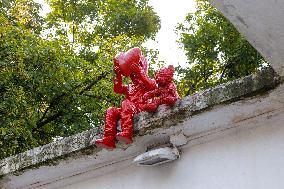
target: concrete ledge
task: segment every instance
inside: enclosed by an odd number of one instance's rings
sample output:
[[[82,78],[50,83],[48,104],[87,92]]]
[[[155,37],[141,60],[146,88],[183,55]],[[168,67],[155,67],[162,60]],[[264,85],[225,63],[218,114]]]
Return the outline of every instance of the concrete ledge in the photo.
[[[263,95],[269,90],[274,88],[281,82],[279,77],[270,68],[266,68],[258,73],[245,77],[187,97],[181,100],[172,108],[161,106],[155,114],[143,113],[139,114],[135,119],[135,142],[129,146],[123,146],[119,145],[117,150],[109,151],[98,149],[89,143],[92,139],[100,136],[100,132],[98,128],[86,131],[81,133],[25,152],[2,160],[0,160],[0,175],[2,175],[2,179],[0,179],[0,187],[10,187],[33,188],[50,184],[59,183],[63,180],[80,174],[87,173],[91,170],[95,170],[130,158],[154,146],[169,143],[169,135],[184,131],[188,140],[192,140],[209,135],[211,133],[221,129],[227,128],[228,124],[218,124],[206,126],[202,125],[198,116],[209,110],[219,104],[226,106],[226,104],[248,97]],[[189,120],[193,125],[199,119],[199,123],[193,126],[186,124]],[[30,178],[32,174],[35,178]],[[73,182],[77,180],[73,178]]]

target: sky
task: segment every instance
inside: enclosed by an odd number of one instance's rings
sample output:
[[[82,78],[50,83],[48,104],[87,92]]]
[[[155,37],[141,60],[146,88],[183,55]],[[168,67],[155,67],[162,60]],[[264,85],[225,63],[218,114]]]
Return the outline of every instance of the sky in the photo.
[[[145,47],[157,49],[160,51],[159,58],[160,60],[165,61],[166,65],[172,64],[176,66],[179,65],[186,66],[186,62],[187,62],[185,54],[183,50],[179,46],[176,42],[178,39],[178,35],[174,31],[177,24],[184,21],[185,17],[187,13],[195,11],[195,0],[149,0],[149,4],[151,5],[160,17],[161,21],[161,28],[156,37],[156,41],[150,40],[145,43]],[[43,5],[43,15],[50,11],[49,7],[44,3],[44,0],[33,0]]]
[[[160,51],[159,59],[165,61],[166,65],[172,64],[176,66],[177,64],[184,66],[186,65],[186,57],[184,52],[175,41],[178,40],[178,35],[174,31],[177,24],[184,21],[185,17],[187,13],[195,11],[195,0],[149,0],[149,4],[154,7],[154,9],[160,17],[161,21],[161,28],[156,37],[156,41],[148,41],[146,44],[147,47],[152,48],[156,48]]]

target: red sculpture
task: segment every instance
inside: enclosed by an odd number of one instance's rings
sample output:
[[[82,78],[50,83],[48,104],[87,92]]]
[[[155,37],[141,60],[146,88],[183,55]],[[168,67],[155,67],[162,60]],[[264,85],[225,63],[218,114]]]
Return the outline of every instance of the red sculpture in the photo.
[[[173,81],[174,68],[171,64],[168,68],[163,68],[156,72],[155,75],[155,80],[158,85],[158,88],[154,90],[150,91],[145,94],[144,93],[143,99],[147,102],[144,107],[144,111],[145,110],[149,112],[155,112],[158,106],[162,104],[173,106],[175,103],[179,98],[179,96],[176,90],[176,87]]]
[[[121,141],[127,144],[132,143],[133,127],[133,116],[143,110],[145,103],[143,99],[143,95],[148,91],[156,89],[156,85],[154,81],[149,78],[147,72],[147,62],[145,58],[142,54],[140,48],[133,48],[126,52],[127,53],[122,52],[114,58],[114,69],[116,76],[114,82],[114,91],[119,94],[123,94],[127,97],[122,103],[120,108],[112,107],[107,109],[105,117],[105,126],[104,137],[95,141],[96,146],[111,149],[115,148],[115,140]],[[123,86],[122,81],[122,75],[128,77],[132,80],[132,84],[127,86]],[[116,124],[119,118],[121,121],[121,126],[122,132],[116,134]]]
[[[155,79],[159,87],[157,88],[155,81],[148,77],[147,62],[140,49],[138,48],[133,48],[126,52],[127,53],[122,52],[114,58],[114,69],[115,73],[114,88],[115,93],[123,94],[127,97],[123,101],[120,108],[112,107],[107,109],[105,117],[105,124],[104,137],[95,141],[96,146],[109,149],[114,149],[116,140],[128,144],[133,143],[133,120],[134,114],[137,114],[142,111],[155,111],[160,104],[164,104],[173,105],[178,98],[175,85],[172,81],[174,69],[173,66],[162,69],[156,73]],[[133,83],[125,87],[122,82],[122,76],[129,77]],[[121,118],[121,126],[122,132],[117,133],[117,121]]]

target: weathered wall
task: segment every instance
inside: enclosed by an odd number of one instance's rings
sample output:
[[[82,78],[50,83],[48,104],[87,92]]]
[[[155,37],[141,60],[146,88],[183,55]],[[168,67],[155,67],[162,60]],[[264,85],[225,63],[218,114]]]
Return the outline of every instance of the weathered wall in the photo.
[[[144,189],[148,188],[163,189],[179,189],[183,188],[198,189],[266,189],[270,188],[277,189],[282,189],[284,186],[284,157],[284,129],[283,125],[284,121],[283,111],[280,116],[273,117],[269,125],[265,125],[248,130],[235,133],[224,138],[212,141],[208,143],[187,147],[182,149],[181,159],[171,163],[157,167],[143,167],[132,165],[132,166],[121,170],[113,169],[113,173],[88,180],[71,186],[67,186],[66,189],[92,189],[96,188],[105,189]]]
[[[284,24],[283,20],[284,16],[284,0],[210,0],[214,6],[220,10],[236,27],[246,38],[266,59],[273,67],[277,73],[284,76]]]
[[[284,121],[284,89],[283,78],[274,74],[271,69],[265,69],[258,73],[189,96],[179,101],[174,107],[160,106],[155,114],[142,113],[137,116],[135,122],[135,141],[130,145],[123,145],[119,144],[117,149],[110,151],[95,148],[90,142],[93,137],[99,137],[98,131],[90,130],[25,152],[5,159],[0,160],[0,189],[29,188],[42,188],[46,189],[67,187],[80,188],[119,188],[126,187],[125,182],[130,182],[130,187],[156,188],[157,185],[169,184],[169,188],[173,188],[177,184],[188,184],[198,188],[202,187],[204,183],[198,182],[205,177],[218,180],[222,176],[227,176],[229,180],[231,172],[236,172],[236,177],[245,179],[247,175],[241,175],[241,171],[253,175],[252,182],[256,182],[255,177],[262,176],[258,169],[253,170],[249,167],[241,166],[246,163],[250,164],[254,161],[259,163],[264,162],[264,169],[273,170],[279,167],[275,164],[268,164],[265,160],[270,158],[269,152],[276,157],[281,155],[280,146],[271,146],[272,143],[283,143],[282,138],[277,136],[283,134],[281,126]],[[178,147],[182,150],[181,159],[171,164],[153,168],[137,167],[132,164],[133,158],[149,149],[166,145],[170,145],[170,137],[181,133],[186,137],[187,145]],[[271,135],[271,141],[266,144],[264,139],[267,134]],[[225,161],[228,165],[228,170],[221,164]],[[216,139],[220,142],[208,143]],[[258,135],[253,134],[262,128]],[[235,168],[233,162],[240,164]],[[225,140],[220,138],[229,135]],[[233,170],[239,166],[240,170]],[[227,188],[231,184],[227,182]],[[144,182],[144,186],[139,185]]]

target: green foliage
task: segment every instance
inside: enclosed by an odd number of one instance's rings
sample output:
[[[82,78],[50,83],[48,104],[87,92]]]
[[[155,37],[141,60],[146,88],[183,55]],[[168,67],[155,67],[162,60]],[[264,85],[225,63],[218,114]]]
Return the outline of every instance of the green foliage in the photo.
[[[97,0],[99,1],[87,0],[82,1],[74,0],[47,0],[52,9],[52,12],[48,14],[47,21],[48,19],[48,27],[54,29],[57,36],[59,35],[71,38],[74,43],[78,43],[83,47],[95,46],[98,40],[107,39],[121,35],[127,35],[128,37],[137,36],[135,37],[153,38],[160,28],[160,22],[159,18],[153,10],[147,3],[149,1],[125,0],[121,1],[115,0]]]
[[[39,14],[41,8],[40,4],[36,3],[32,0],[4,0],[0,1],[0,12],[6,16],[12,23],[20,25],[25,29],[33,32],[39,34],[42,29],[43,19]]]
[[[113,56],[120,51],[124,51],[134,46],[140,46],[148,38],[153,37],[160,27],[159,18],[147,4],[147,1],[135,1],[131,0],[117,1],[100,1],[82,0],[78,1],[64,0],[49,0],[52,11],[45,19],[39,16],[38,8],[32,0],[14,0],[0,6],[1,10],[5,10],[5,14],[0,12],[0,150],[0,159],[52,141],[58,137],[65,137],[102,124],[105,110],[110,106],[119,104],[122,97],[113,93]],[[155,51],[142,49],[154,59],[155,59]],[[119,15],[128,18],[127,22],[121,21]],[[139,21],[145,19],[145,23]]]
[[[0,157],[36,146],[50,142],[53,136],[60,136],[70,128],[62,129],[63,125],[69,121],[76,115],[78,116],[74,124],[78,122],[83,129],[88,121],[84,112],[85,111],[84,105],[78,104],[85,99],[79,95],[82,85],[92,72],[86,73],[93,68],[89,63],[82,59],[75,57],[73,51],[68,46],[62,47],[59,42],[53,41],[45,41],[20,27],[12,26],[2,15],[0,30],[0,63],[1,67],[0,82],[0,91],[1,95],[0,108],[0,126],[1,124],[0,146],[1,150]]]
[[[260,55],[233,26],[225,17],[206,0],[196,0],[196,13],[190,13],[186,16],[185,23],[180,23],[176,29],[180,36],[179,43],[183,46],[190,65],[186,68],[179,67],[177,71],[181,79],[178,87],[179,93],[183,96],[191,94],[198,90],[199,90],[214,86],[220,83],[235,79],[236,78],[247,75],[253,72],[263,65],[264,61]]]

